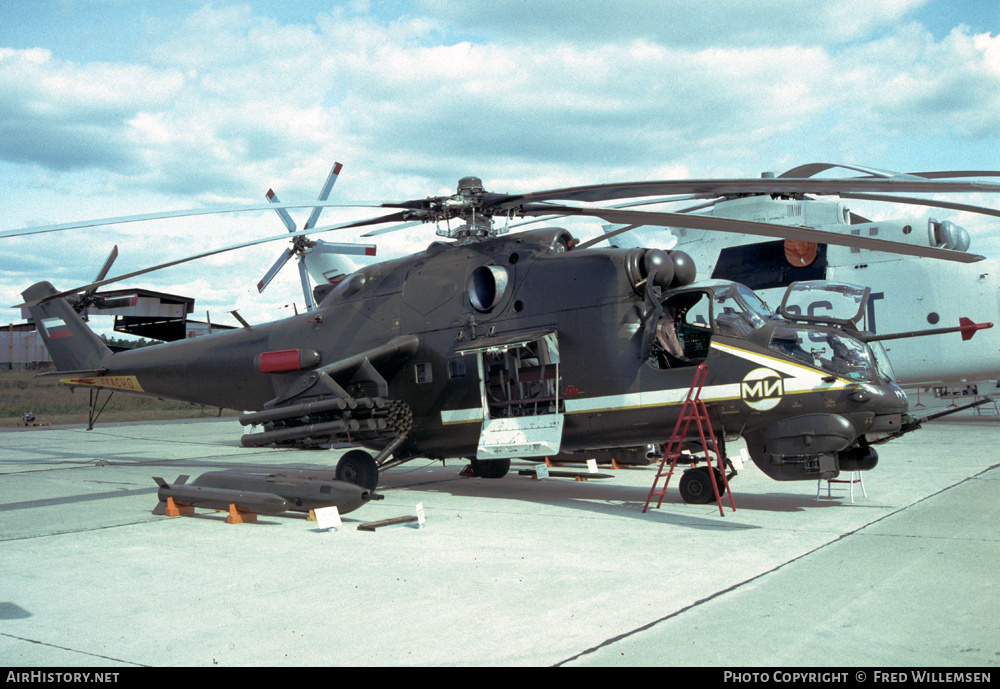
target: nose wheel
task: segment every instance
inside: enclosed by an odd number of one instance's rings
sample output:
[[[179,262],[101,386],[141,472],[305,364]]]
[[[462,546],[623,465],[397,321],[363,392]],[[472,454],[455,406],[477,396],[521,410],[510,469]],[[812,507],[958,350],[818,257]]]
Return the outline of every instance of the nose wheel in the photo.
[[[355,484],[369,490],[375,490],[379,480],[379,470],[373,456],[363,450],[355,449],[344,454],[339,461],[336,468],[336,476],[337,480]]]
[[[716,499],[710,481],[714,479],[720,499],[726,492],[726,484],[721,473],[717,468],[697,467],[687,470],[682,474],[679,485],[679,491],[684,501],[690,504],[706,504]]]

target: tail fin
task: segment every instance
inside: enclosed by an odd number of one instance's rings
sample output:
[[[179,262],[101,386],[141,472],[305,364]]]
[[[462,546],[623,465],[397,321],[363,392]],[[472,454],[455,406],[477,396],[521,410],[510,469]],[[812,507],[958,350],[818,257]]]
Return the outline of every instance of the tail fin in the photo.
[[[96,370],[102,368],[105,358],[112,354],[103,342],[87,325],[64,297],[29,307],[29,312],[57,368],[61,371],[73,371]],[[26,302],[42,300],[59,292],[48,282],[40,282],[26,289],[22,294]]]

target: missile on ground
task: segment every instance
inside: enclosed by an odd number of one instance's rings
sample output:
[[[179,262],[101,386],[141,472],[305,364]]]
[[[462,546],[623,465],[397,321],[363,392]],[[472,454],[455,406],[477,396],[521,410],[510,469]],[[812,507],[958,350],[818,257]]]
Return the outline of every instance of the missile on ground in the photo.
[[[206,488],[273,494],[287,501],[289,510],[304,512],[325,507],[336,506],[342,515],[357,509],[370,500],[378,500],[384,497],[355,484],[336,479],[334,471],[290,470],[264,474],[228,470],[204,473],[195,479],[191,485]]]
[[[152,514],[161,515],[166,514],[167,500],[171,497],[178,505],[223,510],[228,509],[230,505],[235,505],[240,511],[271,515],[280,513],[293,509],[289,501],[273,493],[233,489],[228,489],[186,484],[187,476],[180,476],[176,483],[170,484],[160,477],[153,477],[159,487],[158,494],[159,502]]]

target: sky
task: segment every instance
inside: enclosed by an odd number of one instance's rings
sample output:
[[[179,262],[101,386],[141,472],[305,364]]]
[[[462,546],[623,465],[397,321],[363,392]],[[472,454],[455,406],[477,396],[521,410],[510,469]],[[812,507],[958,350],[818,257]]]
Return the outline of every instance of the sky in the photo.
[[[314,200],[334,161],[344,164],[331,201],[403,200],[453,192],[458,178],[476,174],[490,191],[515,193],[580,184],[696,177],[749,177],[821,160],[903,171],[1000,168],[1000,4],[994,0],[701,0],[500,0],[478,3],[432,0],[249,2],[177,0],[0,0],[0,232],[39,225],[237,203],[262,203],[269,187],[284,201]],[[112,275],[285,231],[274,212],[258,212],[107,226],[0,240],[0,323],[20,322],[20,291],[42,279],[64,289],[91,281],[114,244],[121,250]],[[196,297],[196,317],[226,322],[234,307],[253,324],[282,318],[303,298],[292,264],[260,295],[255,285],[286,246],[282,241],[171,268],[122,284]],[[969,229],[974,251],[1000,257],[996,219],[935,211]],[[434,238],[430,225],[379,238],[379,257],[420,250]],[[325,209],[321,224],[380,214],[369,209]],[[599,219],[561,222],[580,237],[600,233]],[[357,230],[321,236],[331,241],[357,241]],[[999,200],[968,196],[960,201],[996,206]],[[893,215],[882,206],[864,214],[877,219]],[[301,225],[309,211],[291,211]]]

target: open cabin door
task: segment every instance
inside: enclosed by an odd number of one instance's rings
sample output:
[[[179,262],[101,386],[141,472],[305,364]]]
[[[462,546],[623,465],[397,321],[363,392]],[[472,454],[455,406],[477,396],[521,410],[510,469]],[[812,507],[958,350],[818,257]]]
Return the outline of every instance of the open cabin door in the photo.
[[[547,456],[557,454],[560,450],[565,414],[559,397],[560,382],[558,342],[556,332],[546,331],[480,339],[458,351],[463,354],[476,353],[483,419],[477,454],[478,460]]]

